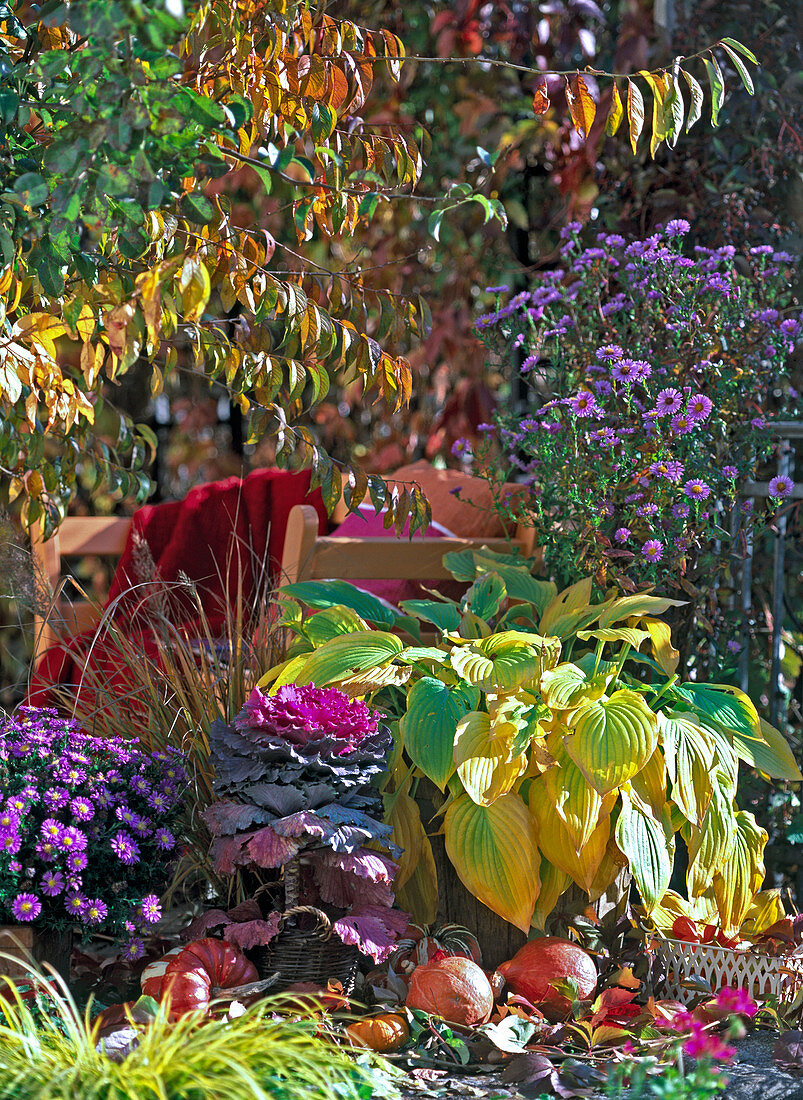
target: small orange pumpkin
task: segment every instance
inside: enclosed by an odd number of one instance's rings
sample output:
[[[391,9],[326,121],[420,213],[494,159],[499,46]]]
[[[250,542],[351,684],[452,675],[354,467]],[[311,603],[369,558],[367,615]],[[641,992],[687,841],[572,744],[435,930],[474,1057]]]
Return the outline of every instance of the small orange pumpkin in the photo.
[[[352,1045],[365,1047],[380,1053],[389,1053],[397,1051],[409,1039],[409,1028],[405,1017],[398,1014],[383,1014],[378,1016],[364,1018],[347,1026],[345,1032]]]
[[[408,1007],[439,1016],[451,1023],[467,1026],[485,1022],[490,1018],[494,1003],[494,995],[486,973],[474,961],[461,957],[446,957],[417,967],[413,972],[406,1001]]]

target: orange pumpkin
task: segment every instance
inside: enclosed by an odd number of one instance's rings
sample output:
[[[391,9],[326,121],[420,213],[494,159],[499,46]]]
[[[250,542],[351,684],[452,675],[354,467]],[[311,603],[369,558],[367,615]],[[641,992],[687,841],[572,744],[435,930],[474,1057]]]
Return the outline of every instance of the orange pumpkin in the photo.
[[[569,999],[556,991],[551,983],[561,980],[572,979],[577,983],[579,999],[588,999],[596,987],[598,977],[596,967],[590,955],[573,942],[556,937],[543,937],[527,942],[512,959],[500,965],[498,970],[513,993],[524,997],[541,1010],[548,1019],[555,1021],[566,1018],[571,1007]]]
[[[406,1001],[408,1007],[439,1016],[448,1022],[468,1026],[485,1022],[490,1018],[494,1002],[493,991],[484,971],[474,961],[461,957],[447,957],[417,967],[413,972]]]
[[[409,1037],[409,1028],[405,1017],[398,1014],[384,1014],[365,1018],[346,1026],[345,1033],[352,1045],[366,1047],[376,1052],[385,1053],[395,1052],[402,1047]]]
[[[258,974],[254,966],[237,947],[226,941],[210,937],[191,942],[167,965],[161,987],[160,996],[170,998],[171,1017],[176,1018],[195,1010],[207,1011],[215,990],[223,990],[258,981]]]

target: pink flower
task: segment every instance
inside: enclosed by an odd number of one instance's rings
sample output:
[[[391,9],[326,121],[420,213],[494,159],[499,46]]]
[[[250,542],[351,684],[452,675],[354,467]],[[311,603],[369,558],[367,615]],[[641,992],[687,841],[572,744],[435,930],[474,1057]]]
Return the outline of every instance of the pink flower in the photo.
[[[757,1006],[745,988],[740,988],[723,987],[718,994],[716,1000],[717,1006],[729,1012],[753,1017],[757,1012]],[[737,642],[737,651],[739,647]]]
[[[718,1061],[727,1061],[733,1058],[736,1052],[736,1048],[728,1046],[717,1036],[705,1031],[701,1028],[683,1043],[683,1051],[688,1055],[696,1059],[707,1058]]]

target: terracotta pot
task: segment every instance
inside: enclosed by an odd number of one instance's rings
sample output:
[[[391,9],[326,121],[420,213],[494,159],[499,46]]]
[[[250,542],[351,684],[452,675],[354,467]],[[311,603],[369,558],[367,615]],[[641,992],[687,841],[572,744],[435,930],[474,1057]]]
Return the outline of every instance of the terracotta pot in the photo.
[[[13,956],[16,961],[0,956],[0,976],[6,976],[18,981],[28,978],[30,974],[28,963],[31,957],[42,969],[46,963],[65,979],[69,979],[70,962],[73,936],[72,931],[56,932],[29,925],[0,925],[0,955]]]

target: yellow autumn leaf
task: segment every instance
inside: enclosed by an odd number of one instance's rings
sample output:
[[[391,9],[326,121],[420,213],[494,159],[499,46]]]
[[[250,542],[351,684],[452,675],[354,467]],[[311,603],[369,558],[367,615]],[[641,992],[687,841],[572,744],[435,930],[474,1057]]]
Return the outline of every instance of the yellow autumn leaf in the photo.
[[[781,897],[781,887],[759,891],[755,896],[744,918],[741,931],[744,933],[759,934],[786,916],[786,912]]]
[[[621,96],[616,81],[612,81],[612,99],[605,125],[605,131],[608,136],[614,136],[618,130],[624,115],[624,111]]]
[[[657,73],[640,70],[639,74],[646,80],[652,90],[653,98],[652,129],[650,143],[650,150],[653,160],[657,148],[666,137],[669,131],[666,120],[664,106],[669,85],[669,79],[666,72]]]
[[[543,790],[566,828],[573,846],[577,851],[581,851],[589,841],[596,829],[602,816],[610,814],[617,795],[613,792],[604,800],[588,783],[579,768],[563,749],[556,747],[555,754],[559,766],[550,768],[543,773]]]
[[[421,855],[411,876],[401,889],[394,889],[396,902],[401,909],[411,914],[416,922],[423,925],[431,925],[437,918],[439,901],[437,871],[431,844],[429,838],[425,835],[422,841]]]
[[[687,887],[690,898],[701,896],[710,886],[714,875],[731,860],[735,843],[736,817],[733,807],[733,791],[729,776],[719,770],[713,776],[711,786],[711,797],[699,828],[691,827],[688,843],[689,862],[687,872]]]
[[[590,890],[603,860],[610,835],[610,820],[607,816],[601,820],[580,852],[574,845],[565,824],[557,812],[544,789],[544,775],[531,783],[528,793],[528,805],[538,827],[538,844],[541,852],[548,861],[568,875],[584,890]]]
[[[451,803],[445,815],[444,828],[446,851],[461,881],[470,892],[495,913],[527,933],[540,889],[538,841],[535,819],[519,796],[509,792],[487,807],[479,806],[464,793]]]
[[[722,865],[719,873],[714,876],[713,888],[723,930],[727,936],[738,932],[763,882],[765,873],[763,854],[768,838],[767,832],[758,825],[753,814],[740,810],[735,816],[736,829],[732,854]]]
[[[672,645],[671,636],[671,627],[661,620],[653,618],[644,618],[643,625],[648,629],[651,640],[653,652],[655,659],[665,674],[670,677],[674,675],[677,670],[679,659],[679,651]]]
[[[540,864],[541,889],[536,904],[532,919],[532,926],[544,932],[547,919],[554,909],[560,897],[572,882],[571,877],[553,864],[547,859],[542,857]]]
[[[454,739],[454,761],[461,781],[470,798],[480,806],[490,806],[501,796],[509,792],[528,764],[524,753],[513,755],[512,748],[518,727],[510,723],[501,723],[492,727],[489,713],[471,712],[458,722]]]
[[[596,105],[583,78],[578,72],[575,76],[566,78],[565,82],[567,103],[575,129],[587,140],[596,114]]]
[[[394,888],[396,892],[410,879],[421,857],[423,843],[426,838],[418,805],[406,791],[402,790],[386,796],[386,803],[391,806],[384,819],[393,829],[392,839],[402,850],[402,854],[397,860],[398,869],[394,879]]]

